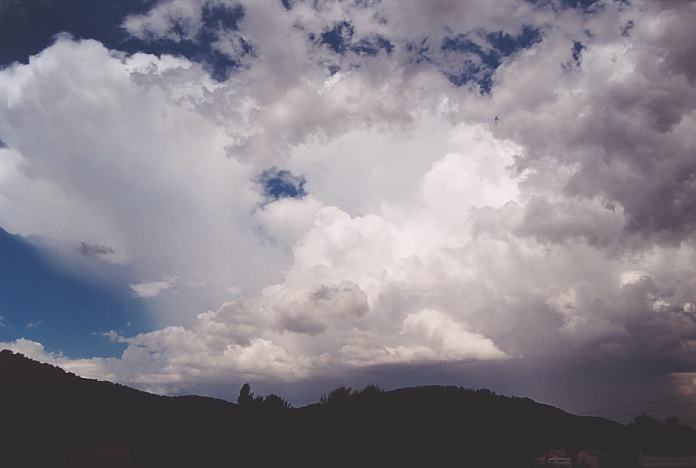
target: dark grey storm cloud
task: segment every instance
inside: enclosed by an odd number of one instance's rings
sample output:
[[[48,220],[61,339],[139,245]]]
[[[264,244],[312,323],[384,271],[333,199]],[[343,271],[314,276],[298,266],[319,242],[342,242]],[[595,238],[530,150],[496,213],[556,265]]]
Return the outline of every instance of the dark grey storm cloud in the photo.
[[[110,255],[114,253],[114,250],[110,247],[98,244],[92,244],[85,242],[81,242],[78,248],[79,253],[84,256],[90,258],[97,258]]]

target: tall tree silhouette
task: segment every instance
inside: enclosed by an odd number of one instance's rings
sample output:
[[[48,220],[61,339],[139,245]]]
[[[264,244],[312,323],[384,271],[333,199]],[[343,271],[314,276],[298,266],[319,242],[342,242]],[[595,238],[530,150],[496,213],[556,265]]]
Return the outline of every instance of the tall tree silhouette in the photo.
[[[254,395],[252,391],[251,392],[251,387],[249,383],[245,383],[241,388],[237,400],[238,404],[242,406],[248,406],[253,403],[254,399]]]

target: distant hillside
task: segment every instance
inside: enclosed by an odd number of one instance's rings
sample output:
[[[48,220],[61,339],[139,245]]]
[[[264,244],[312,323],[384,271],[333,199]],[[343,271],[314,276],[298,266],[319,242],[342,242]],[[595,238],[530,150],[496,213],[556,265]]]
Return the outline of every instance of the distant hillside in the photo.
[[[163,467],[355,467],[529,467],[534,456],[550,448],[563,448],[570,451],[591,447],[606,451],[616,467],[633,466],[639,449],[680,451],[696,446],[696,431],[673,420],[665,424],[645,417],[628,426],[599,418],[574,416],[556,408],[527,399],[499,396],[489,391],[437,386],[402,389],[386,392],[371,386],[359,391],[341,388],[332,391],[318,403],[301,408],[290,408],[279,396],[255,397],[248,387],[241,392],[239,404],[201,397],[161,397],[112,383],[83,379],[53,367],[4,350],[0,354],[0,467]]]

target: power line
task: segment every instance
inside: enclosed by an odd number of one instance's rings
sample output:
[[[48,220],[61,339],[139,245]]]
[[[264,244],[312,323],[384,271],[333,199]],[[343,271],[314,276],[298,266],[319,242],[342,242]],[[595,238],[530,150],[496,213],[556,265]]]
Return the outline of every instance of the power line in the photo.
[[[597,414],[604,414],[618,410],[626,409],[643,406],[684,399],[695,397],[696,393],[690,393],[692,394],[683,395],[667,398],[643,402],[631,404],[615,407],[607,408],[590,412],[582,413],[581,416],[589,416]]]

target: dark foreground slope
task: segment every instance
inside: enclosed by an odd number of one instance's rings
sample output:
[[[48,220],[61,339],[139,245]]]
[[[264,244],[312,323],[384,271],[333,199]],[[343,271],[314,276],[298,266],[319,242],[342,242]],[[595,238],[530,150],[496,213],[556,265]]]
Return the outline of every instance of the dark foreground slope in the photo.
[[[224,401],[198,397],[161,397],[106,382],[82,379],[54,367],[6,351],[0,352],[0,468],[85,466],[95,468],[125,466],[152,467],[247,467],[252,466],[315,467],[446,467],[521,467],[530,466],[533,456],[546,449],[560,447],[572,450],[588,447],[601,448],[611,455],[614,466],[632,466],[640,448],[682,450],[696,445],[694,430],[677,424],[666,425],[646,418],[628,427],[599,418],[578,417],[528,399],[503,397],[485,390],[475,391],[452,387],[422,387],[383,392],[371,386],[357,393],[337,388],[320,403],[301,408],[287,408],[281,398],[247,398],[245,404],[236,405]]]

